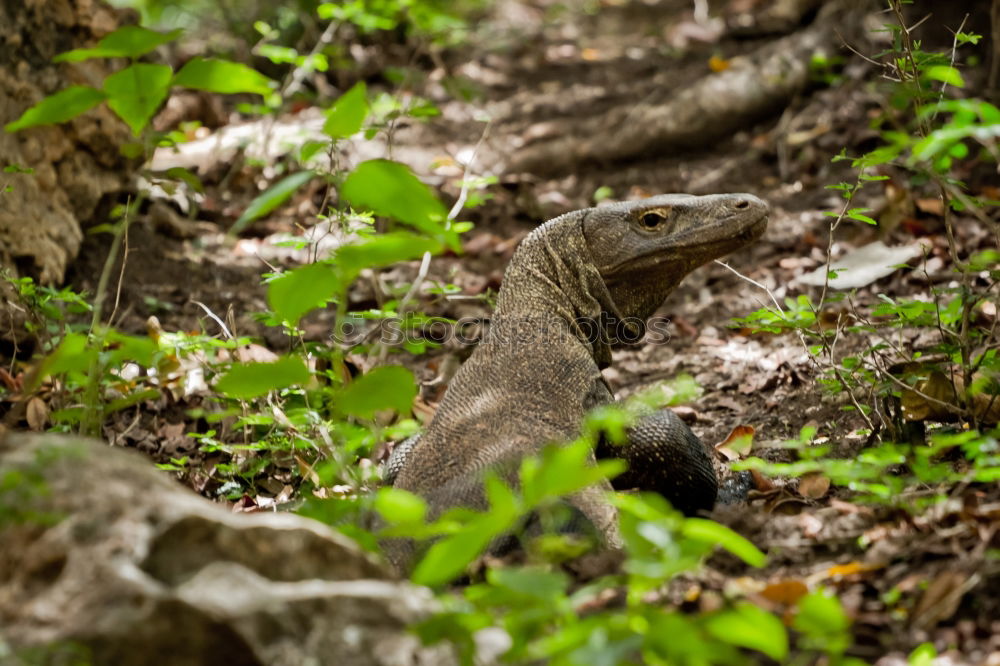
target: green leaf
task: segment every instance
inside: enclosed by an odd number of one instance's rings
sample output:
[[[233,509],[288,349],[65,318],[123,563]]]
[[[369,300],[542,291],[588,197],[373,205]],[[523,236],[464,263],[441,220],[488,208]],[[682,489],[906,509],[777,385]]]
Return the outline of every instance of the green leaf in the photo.
[[[949,156],[958,159],[963,159],[968,156],[969,150],[967,145],[961,142],[957,142],[948,149]]]
[[[298,153],[297,160],[300,164],[305,165],[309,163],[318,153],[328,148],[331,142],[324,140],[310,140],[303,143],[300,147]]]
[[[856,167],[872,167],[889,163],[898,158],[903,148],[902,144],[894,144],[877,148],[852,161],[852,166]],[[872,176],[862,173],[862,180],[867,182],[873,180],[883,180],[888,178],[888,176]]]
[[[943,65],[936,65],[928,68],[924,74],[925,78],[937,80],[959,88],[963,88],[965,84],[961,73],[954,67]]]
[[[164,44],[174,40],[184,32],[180,28],[167,33],[162,33],[138,26],[124,26],[104,37],[95,48],[71,50],[56,56],[53,62],[77,62],[93,58],[101,58],[122,57],[135,58],[151,51]]]
[[[376,510],[386,522],[394,524],[416,524],[423,523],[426,512],[426,502],[420,497],[407,491],[390,487],[383,487],[378,490],[375,496],[374,506]]]
[[[107,363],[112,366],[127,361],[132,361],[140,365],[148,367],[153,364],[154,357],[159,350],[158,343],[148,336],[134,336],[111,330],[105,337],[105,341],[110,347]]]
[[[128,124],[134,135],[139,135],[167,96],[170,81],[172,74],[170,66],[138,63],[107,77],[104,82],[104,89],[109,107],[123,120]]]
[[[444,584],[458,577],[475,558],[484,552],[490,541],[498,535],[497,525],[484,519],[479,519],[460,532],[435,542],[416,566],[411,577],[412,581],[421,585],[434,586]]]
[[[963,44],[970,43],[974,45],[978,44],[982,37],[982,35],[977,34],[973,33],[969,33],[957,32],[955,35],[956,39],[959,44]]]
[[[273,185],[254,199],[229,231],[230,234],[238,234],[253,221],[259,219],[273,210],[289,199],[292,194],[314,176],[314,171],[306,170],[287,176],[277,183]]]
[[[766,562],[766,555],[754,546],[749,540],[728,528],[714,521],[700,518],[689,518],[685,520],[681,531],[684,537],[706,543],[717,544],[743,560],[748,564],[755,567],[763,566]]]
[[[141,390],[118,399],[108,401],[103,406],[103,413],[108,414],[122,410],[144,401],[151,400],[158,400],[161,396],[160,390],[150,388],[149,389]]]
[[[478,514],[472,513],[472,518],[458,531],[434,543],[414,569],[412,576],[412,581],[426,585],[438,585],[451,581],[463,572],[470,562],[486,550],[487,546],[497,537],[510,531],[520,516],[520,506],[503,501],[499,506],[491,505],[489,512]],[[491,483],[494,487],[490,492],[491,498],[497,496],[497,486],[503,483],[493,475]],[[450,512],[442,516],[442,522],[448,518]]]
[[[361,163],[349,174],[341,189],[341,196],[355,208],[370,210],[379,215],[390,217],[410,225],[436,237],[442,236],[447,213],[444,206],[429,188],[425,185],[404,165],[384,159],[377,159]],[[459,249],[456,239],[449,239],[453,249]]]
[[[72,372],[82,373],[87,371],[92,361],[96,358],[97,350],[88,346],[87,336],[79,333],[69,333],[62,341],[56,349],[43,360],[37,372],[26,387],[26,391],[33,391],[49,376]]]
[[[106,96],[104,92],[85,86],[73,86],[42,99],[39,103],[28,109],[16,120],[5,125],[5,131],[13,132],[35,126],[65,122],[89,110],[104,100]]]
[[[564,446],[548,446],[543,449],[540,458],[527,458],[522,461],[520,472],[522,483],[522,493],[525,503],[529,506],[536,506],[547,500],[567,495],[623,472],[627,464],[617,458],[593,462],[592,445],[584,438]]]
[[[194,58],[182,67],[173,80],[173,85],[224,94],[245,93],[253,93],[265,96],[271,94],[273,87],[273,81],[259,72],[245,65],[225,60],[200,57]]]
[[[332,261],[348,274],[353,275],[363,269],[385,266],[419,257],[428,252],[435,254],[442,250],[441,243],[433,239],[408,232],[393,232],[375,236],[360,243],[344,245],[337,250]]]
[[[806,595],[799,600],[799,610],[792,625],[797,630],[812,637],[833,637],[848,630],[851,623],[836,597],[829,594],[822,588]]]
[[[358,82],[337,100],[327,113],[327,118],[322,131],[333,139],[339,139],[351,136],[359,131],[369,111],[369,106],[367,100],[367,91],[364,82]]]
[[[919,645],[911,652],[908,658],[908,662],[909,666],[933,666],[938,655],[933,643],[926,642]]]
[[[492,568],[487,571],[487,578],[492,585],[505,588],[523,596],[532,597],[542,602],[549,602],[565,595],[569,584],[569,577],[563,571],[550,571],[537,567],[524,567],[520,568]]]
[[[301,358],[294,356],[285,356],[273,362],[255,362],[234,364],[215,384],[216,390],[232,398],[249,399],[263,395],[273,390],[306,383],[310,377],[310,372]]]
[[[523,513],[520,499],[508,485],[493,472],[488,472],[484,480],[484,490],[490,506],[490,513],[503,516],[512,521],[518,514]]]
[[[272,280],[268,285],[268,302],[271,309],[279,319],[295,327],[303,315],[315,308],[320,307],[342,287],[341,279],[330,265],[325,263],[316,263],[303,266],[287,272]]]
[[[188,185],[194,191],[200,193],[204,193],[204,187],[202,182],[199,177],[189,170],[183,167],[171,167],[164,172],[165,176],[181,181]]]
[[[855,208],[847,211],[847,215],[849,218],[864,222],[871,225],[877,225],[877,221],[870,217],[862,214],[870,209],[863,208]]]
[[[730,644],[759,651],[779,662],[783,661],[788,653],[788,641],[787,634],[780,620],[769,612],[765,611],[750,603],[745,602],[736,605],[732,610],[725,611],[707,618],[705,625],[707,631],[718,639]]]
[[[5,166],[1,169],[2,173],[13,174],[34,174],[34,169],[16,164],[9,164]]]
[[[374,369],[349,384],[342,390],[337,398],[337,407],[342,412],[363,418],[371,418],[378,410],[393,409],[402,414],[410,411],[417,389],[413,375],[410,371],[401,366],[383,366]]]

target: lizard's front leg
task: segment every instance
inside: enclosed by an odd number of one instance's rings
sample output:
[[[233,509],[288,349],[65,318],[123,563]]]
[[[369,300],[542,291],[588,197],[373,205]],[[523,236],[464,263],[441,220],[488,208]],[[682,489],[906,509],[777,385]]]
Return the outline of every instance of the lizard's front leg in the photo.
[[[627,441],[619,446],[601,438],[596,451],[598,458],[620,458],[628,462],[628,470],[611,481],[614,488],[620,490],[637,489],[658,492],[668,499],[674,507],[689,516],[714,508],[718,491],[718,481],[709,452],[703,443],[672,410],[663,409],[641,417],[627,432]]]

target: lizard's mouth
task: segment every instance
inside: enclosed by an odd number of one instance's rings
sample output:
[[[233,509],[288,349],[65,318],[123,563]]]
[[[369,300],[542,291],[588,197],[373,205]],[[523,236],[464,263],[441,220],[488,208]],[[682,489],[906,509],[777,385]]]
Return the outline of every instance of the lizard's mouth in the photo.
[[[704,230],[691,234],[689,238],[678,238],[676,243],[671,243],[671,248],[683,250],[696,250],[701,249],[707,253],[716,248],[720,249],[722,254],[728,253],[758,239],[766,230],[768,219],[767,210],[759,212],[756,216],[733,224],[732,218],[719,223],[709,239],[704,239]]]
[[[740,232],[739,237],[746,242],[751,242],[756,240],[761,237],[766,230],[768,221],[768,215],[766,212]]]
[[[661,246],[601,271],[606,279],[613,279],[627,273],[655,268],[666,264],[679,263],[700,265],[739,249],[760,238],[766,230],[768,221],[768,213],[766,209],[743,220],[726,219],[719,222],[706,238],[705,228],[692,229],[687,233],[670,238]]]

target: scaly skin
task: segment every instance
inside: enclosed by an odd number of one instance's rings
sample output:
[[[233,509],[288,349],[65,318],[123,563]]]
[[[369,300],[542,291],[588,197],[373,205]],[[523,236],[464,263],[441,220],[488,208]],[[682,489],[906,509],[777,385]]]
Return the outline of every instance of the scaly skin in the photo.
[[[481,482],[484,470],[493,469],[513,483],[519,461],[549,443],[570,441],[578,436],[587,411],[614,400],[600,370],[611,363],[611,349],[621,333],[636,337],[665,298],[692,269],[754,242],[766,229],[768,206],[748,193],[697,196],[674,194],[572,212],[544,223],[522,242],[506,271],[488,336],[454,377],[427,431],[392,465],[400,469],[393,485],[426,498],[432,517],[454,506],[486,509]],[[631,465],[624,482],[662,492],[687,512],[713,508],[717,484],[709,456],[697,438],[673,413],[661,413],[637,424],[630,433],[632,443],[619,450],[599,446],[599,452],[625,458]],[[603,484],[586,490],[568,499],[613,546],[619,542],[614,510],[602,497],[611,485]],[[404,569],[411,554],[388,548],[391,560]]]

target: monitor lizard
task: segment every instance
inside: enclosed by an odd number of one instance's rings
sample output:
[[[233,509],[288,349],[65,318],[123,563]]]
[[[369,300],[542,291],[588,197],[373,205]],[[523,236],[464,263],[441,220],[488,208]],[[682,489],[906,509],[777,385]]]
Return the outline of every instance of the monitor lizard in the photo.
[[[767,225],[768,204],[749,194],[688,195],[667,194],[576,211],[551,219],[527,236],[512,257],[499,290],[496,310],[485,339],[456,373],[425,433],[398,446],[386,465],[386,477],[394,486],[418,494],[427,500],[431,518],[454,506],[487,509],[481,478],[487,469],[497,470],[506,481],[515,482],[518,462],[550,443],[568,442],[578,436],[587,412],[615,400],[601,370],[611,365],[611,347],[625,338],[641,339],[646,322],[687,274],[705,263],[746,246],[761,236]],[[597,445],[597,455],[624,458],[630,468],[613,482],[614,487],[657,490],[688,515],[714,507],[718,483],[707,448],[671,410],[661,410],[641,419],[629,431],[625,446]],[[572,495],[568,500],[612,547],[619,543],[615,512],[603,494],[612,488],[607,482]],[[392,563],[405,570],[412,556],[412,544],[385,548]]]

